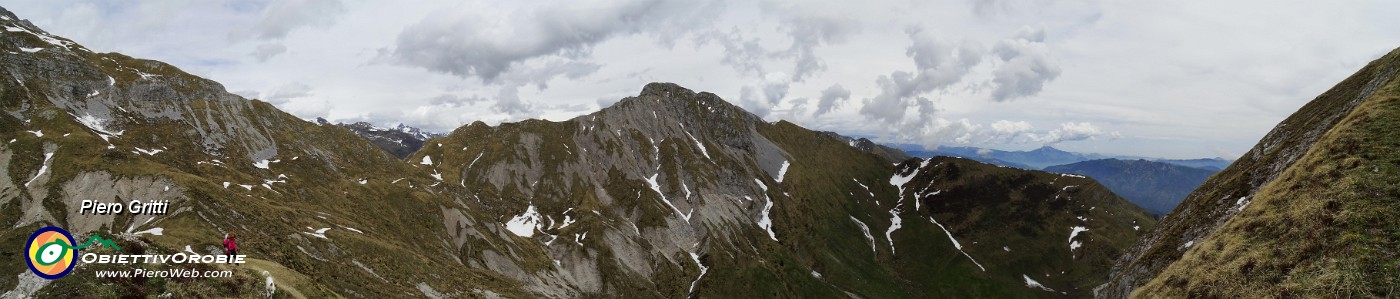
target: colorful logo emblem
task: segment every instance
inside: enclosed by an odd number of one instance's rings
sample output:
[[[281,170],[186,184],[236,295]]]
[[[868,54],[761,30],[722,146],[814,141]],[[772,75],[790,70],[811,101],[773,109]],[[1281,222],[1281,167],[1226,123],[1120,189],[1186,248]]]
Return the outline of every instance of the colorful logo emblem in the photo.
[[[34,232],[27,243],[25,248],[27,263],[32,272],[40,277],[51,280],[65,276],[74,268],[78,249],[75,245],[74,238],[66,231],[58,227],[48,226]]]

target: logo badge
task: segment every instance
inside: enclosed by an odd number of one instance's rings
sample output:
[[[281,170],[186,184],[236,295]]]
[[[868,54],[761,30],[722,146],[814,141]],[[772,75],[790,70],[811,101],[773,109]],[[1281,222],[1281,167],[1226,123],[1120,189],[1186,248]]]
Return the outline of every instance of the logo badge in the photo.
[[[25,250],[27,263],[32,272],[40,277],[51,280],[66,276],[75,266],[75,259],[77,255],[77,249],[73,238],[70,233],[58,227],[48,226],[35,231],[31,236],[26,244]]]

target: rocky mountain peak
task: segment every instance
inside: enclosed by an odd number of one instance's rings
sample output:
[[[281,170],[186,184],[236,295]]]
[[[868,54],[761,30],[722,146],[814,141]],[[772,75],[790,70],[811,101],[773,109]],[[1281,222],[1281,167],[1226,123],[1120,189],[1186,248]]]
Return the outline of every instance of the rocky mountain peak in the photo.
[[[686,123],[700,121],[725,121],[758,122],[762,119],[710,92],[702,92],[698,93],[674,83],[654,82],[646,85],[637,96],[626,98],[600,112],[641,113],[635,116],[657,118],[664,116]],[[691,125],[706,125],[700,122]]]

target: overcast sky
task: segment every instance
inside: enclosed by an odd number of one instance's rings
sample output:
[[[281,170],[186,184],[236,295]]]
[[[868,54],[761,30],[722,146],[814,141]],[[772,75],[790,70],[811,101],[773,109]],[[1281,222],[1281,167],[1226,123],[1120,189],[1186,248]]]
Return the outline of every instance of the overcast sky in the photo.
[[[369,121],[384,127],[402,123],[442,133],[479,119],[493,125],[530,118],[562,120],[594,111],[637,93],[647,82],[673,82],[694,90],[712,92],[771,121],[785,119],[810,128],[898,143],[1026,149],[1047,145],[1077,151],[1173,158],[1238,157],[1284,117],[1367,63],[1400,45],[1400,3],[1379,1],[1131,1],[1062,0],[846,1],[657,1],[653,0],[557,1],[371,1],[305,0],[283,1],[120,1],[59,0],[55,1],[0,1],[5,8],[49,31],[94,49],[159,60],[223,83],[230,92],[267,101],[302,118],[324,117],[333,121]]]

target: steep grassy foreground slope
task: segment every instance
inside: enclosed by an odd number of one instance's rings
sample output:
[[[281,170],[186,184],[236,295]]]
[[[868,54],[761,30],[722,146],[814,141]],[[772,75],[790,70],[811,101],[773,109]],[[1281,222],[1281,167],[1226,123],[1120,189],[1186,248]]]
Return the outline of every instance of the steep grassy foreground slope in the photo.
[[[1400,68],[1400,49],[1372,62],[1283,121],[1240,160],[1205,183],[1160,223],[1159,228],[1141,241],[1114,268],[1112,281],[1098,295],[1116,299],[1130,294],[1148,297],[1385,297],[1394,295],[1399,277],[1400,215],[1400,167],[1396,152],[1400,143],[1400,108],[1397,103],[1400,85],[1395,75]]]

